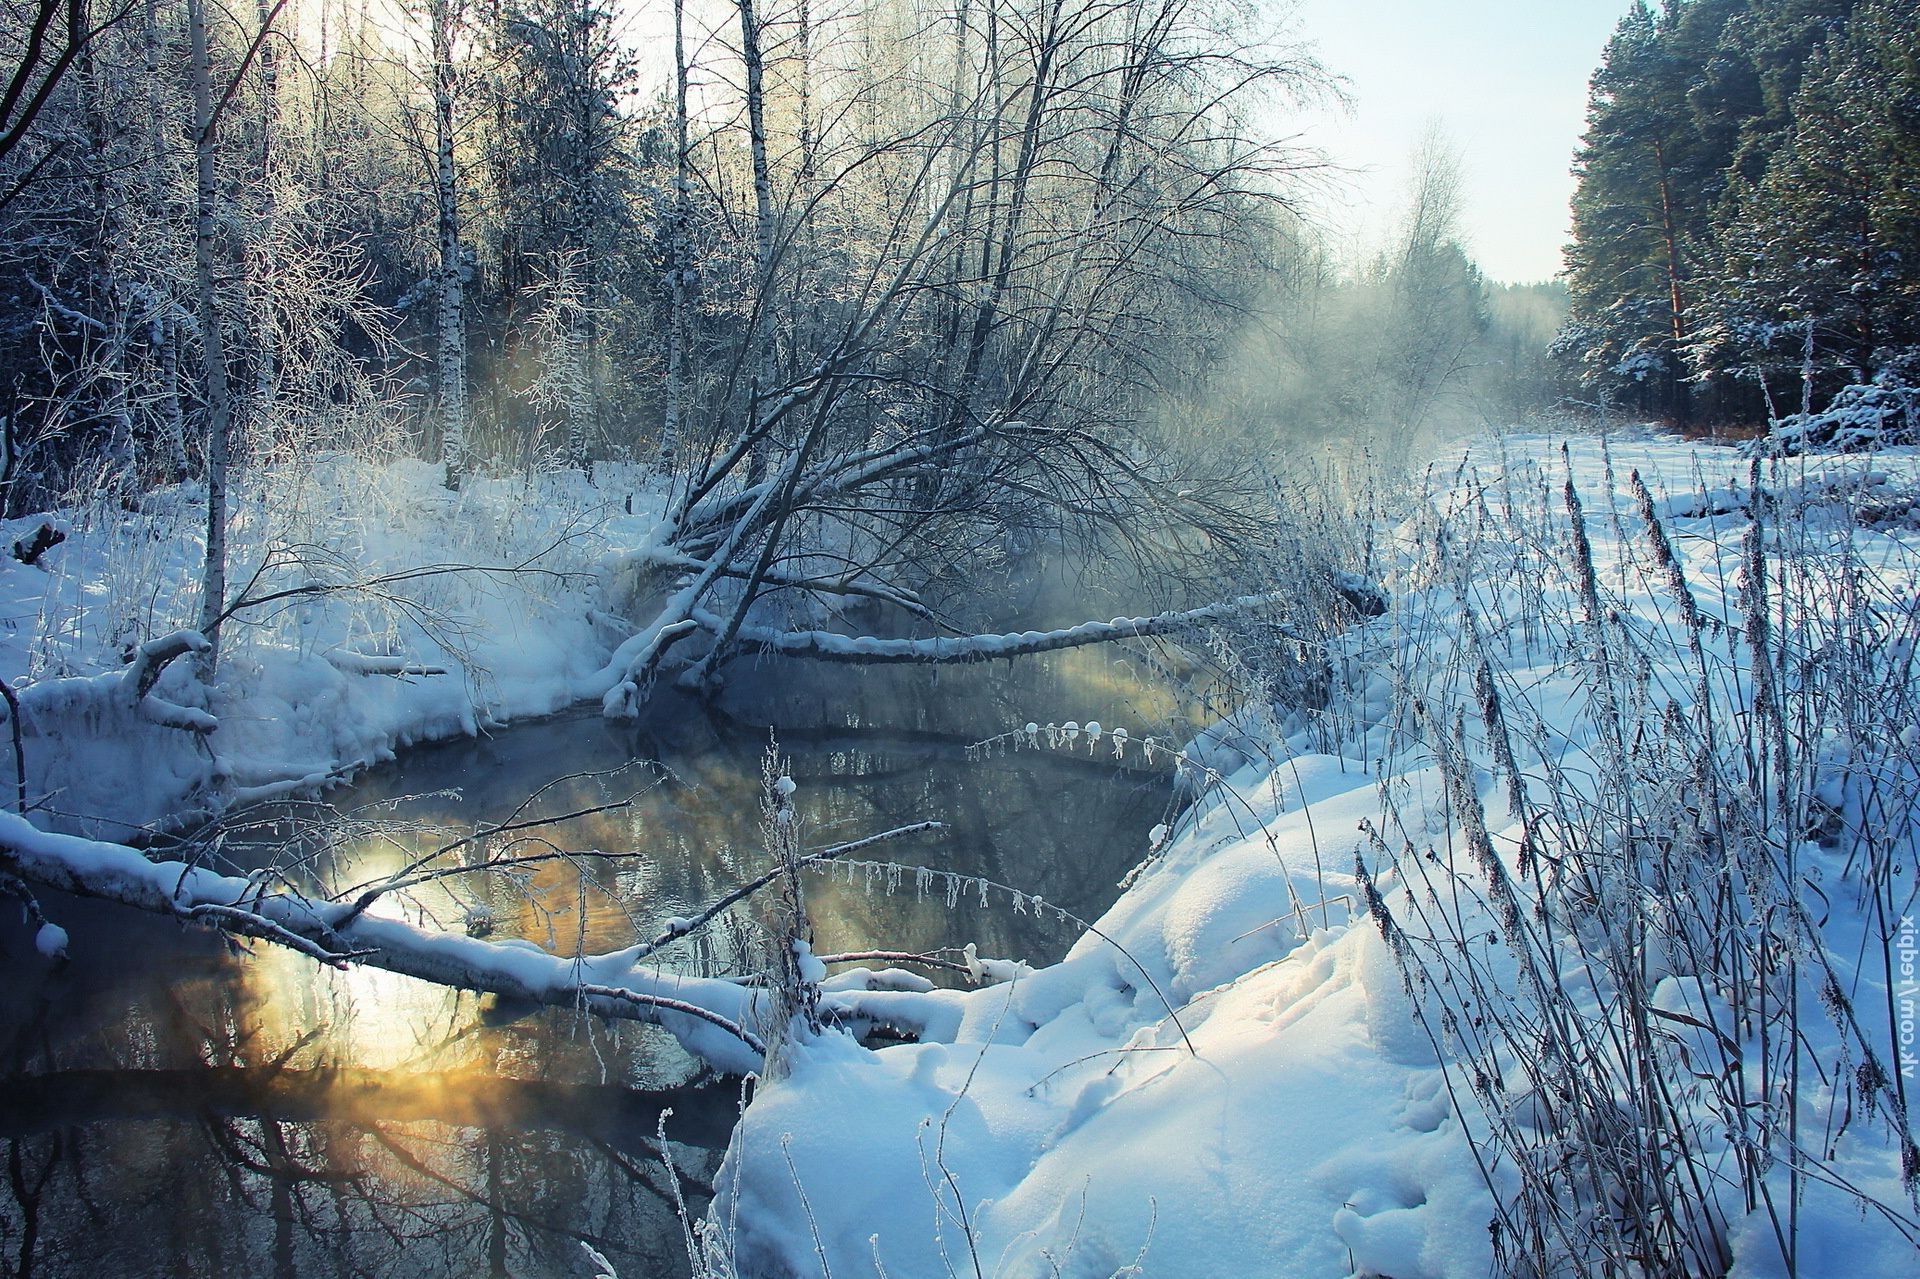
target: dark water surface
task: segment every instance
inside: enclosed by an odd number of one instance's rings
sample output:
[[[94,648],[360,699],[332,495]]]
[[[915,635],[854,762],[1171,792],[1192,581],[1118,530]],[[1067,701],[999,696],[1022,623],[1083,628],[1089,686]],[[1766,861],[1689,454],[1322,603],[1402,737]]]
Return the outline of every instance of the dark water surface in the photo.
[[[46,910],[72,934],[70,963],[45,962],[11,908],[0,923],[0,1274],[64,1276],[285,1276],[592,1275],[583,1240],[629,1278],[687,1273],[676,1196],[700,1210],[738,1105],[736,1086],[703,1082],[695,1064],[660,1032],[547,1011],[529,1015],[372,969],[336,973],[273,947],[242,954],[214,936],[97,904],[50,896]],[[1115,653],[1089,649],[988,667],[942,670],[771,665],[741,670],[716,706],[662,693],[635,725],[580,714],[517,727],[477,740],[422,747],[317,805],[291,805],[235,823],[213,855],[244,865],[324,866],[335,884],[385,876],[482,824],[601,811],[477,843],[447,859],[567,852],[516,875],[450,874],[378,909],[586,953],[629,945],[762,871],[761,766],[774,725],[809,847],[931,818],[952,831],[883,845],[866,856],[1008,883],[1088,917],[1107,906],[1168,804],[1168,769],[1142,757],[1142,736],[1171,740],[1192,728],[1161,681]],[[817,951],[926,950],[973,941],[984,954],[1052,961],[1074,940],[1070,928],[967,895],[884,891],[883,873],[808,880]],[[1132,746],[980,751],[975,744],[1026,723],[1071,720],[1127,727]],[[665,959],[693,971],[737,970],[756,947],[749,911]]]

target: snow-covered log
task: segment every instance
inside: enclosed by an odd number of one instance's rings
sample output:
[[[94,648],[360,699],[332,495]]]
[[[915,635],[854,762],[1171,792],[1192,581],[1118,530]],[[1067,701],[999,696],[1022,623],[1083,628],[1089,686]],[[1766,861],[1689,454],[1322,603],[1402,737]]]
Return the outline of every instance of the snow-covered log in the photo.
[[[206,652],[210,644],[198,631],[188,629],[173,632],[138,645],[126,670],[96,675],[45,679],[19,687],[16,692],[28,731],[44,731],[88,714],[130,715],[156,725],[204,735],[218,729],[218,719],[210,713],[156,696],[152,691],[169,664],[183,655]]]
[[[348,904],[314,900],[258,880],[225,875],[177,861],[154,861],[124,845],[41,831],[18,815],[0,812],[0,869],[30,883],[191,921],[289,947],[335,967],[360,963],[456,989],[476,991],[659,1025],[674,1035],[690,1052],[723,1073],[742,1075],[760,1069],[765,1048],[753,1029],[763,1013],[764,994],[730,980],[676,976],[636,965],[631,951],[597,956],[563,957],[519,941],[490,942],[455,933],[427,930],[401,920],[356,912]]]
[[[396,677],[431,676],[448,674],[447,667],[420,662],[404,656],[367,654],[345,649],[333,649],[324,654],[328,663],[344,673],[362,675],[384,675]]]
[[[218,728],[218,720],[206,711],[184,706],[153,696],[151,691],[168,665],[181,655],[209,652],[211,644],[201,632],[182,629],[143,643],[135,651],[134,659],[120,678],[120,685],[139,716],[156,724],[202,734],[210,734]]]
[[[914,639],[887,639],[863,636],[847,636],[818,630],[793,632],[744,625],[739,631],[740,640],[786,656],[843,662],[940,664],[981,661],[1048,652],[1099,643],[1168,634],[1264,611],[1287,602],[1280,594],[1251,595],[1190,610],[1076,625],[1055,630]],[[725,620],[701,609],[693,617],[705,629],[717,632]],[[1292,639],[1307,641],[1283,623],[1278,625]]]

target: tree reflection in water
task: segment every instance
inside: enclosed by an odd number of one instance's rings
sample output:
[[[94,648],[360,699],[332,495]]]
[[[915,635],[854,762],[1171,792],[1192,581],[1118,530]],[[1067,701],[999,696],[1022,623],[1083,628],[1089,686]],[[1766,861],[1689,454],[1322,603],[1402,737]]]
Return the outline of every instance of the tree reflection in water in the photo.
[[[679,1275],[687,1270],[658,1134],[663,1113],[685,1200],[700,1210],[736,1108],[729,1090],[685,1086],[691,1067],[664,1038],[551,1013],[476,1027],[475,1001],[421,985],[401,1009],[326,1008],[304,1026],[288,1016],[269,955],[233,958],[213,939],[82,902],[59,900],[76,960],[51,971],[11,915],[0,929],[0,1009],[7,1031],[0,1097],[0,1138],[6,1145],[6,1191],[0,1194],[0,1272],[21,1276],[265,1275],[384,1276],[585,1274],[583,1239],[630,1275]],[[371,1037],[390,1065],[354,1064]],[[323,983],[328,976],[293,964],[286,975]]]

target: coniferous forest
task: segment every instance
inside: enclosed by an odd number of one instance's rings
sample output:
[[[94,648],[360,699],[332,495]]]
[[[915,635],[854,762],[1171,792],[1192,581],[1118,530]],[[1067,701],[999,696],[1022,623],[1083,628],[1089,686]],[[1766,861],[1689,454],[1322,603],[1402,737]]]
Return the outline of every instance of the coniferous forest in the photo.
[[[1758,422],[1820,406],[1849,386],[1911,387],[1920,377],[1920,29],[1909,4],[1839,0],[1694,0],[1633,8],[1613,37],[1593,81],[1588,127],[1575,163],[1579,182],[1566,272],[1572,308],[1556,347],[1598,401],[1678,422]]]

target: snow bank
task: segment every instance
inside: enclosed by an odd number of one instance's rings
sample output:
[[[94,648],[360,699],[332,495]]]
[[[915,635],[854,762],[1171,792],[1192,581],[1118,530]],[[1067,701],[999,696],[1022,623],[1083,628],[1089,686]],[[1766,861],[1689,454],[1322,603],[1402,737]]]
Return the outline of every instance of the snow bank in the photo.
[[[1823,411],[1789,415],[1775,424],[1767,436],[1756,442],[1757,449],[1766,455],[1796,455],[1808,453],[1849,453],[1920,444],[1920,388],[1907,384],[1898,374],[1888,371],[1871,382],[1844,387]]]
[[[503,480],[472,479],[457,495],[443,489],[439,468],[407,460],[380,466],[340,454],[249,473],[236,485],[229,579],[239,606],[224,626],[221,670],[212,688],[202,685],[189,660],[172,661],[138,697],[128,685],[139,640],[196,624],[204,526],[200,493],[190,485],[156,492],[132,510],[109,498],[62,515],[9,521],[0,535],[15,541],[52,522],[68,535],[31,565],[0,560],[0,677],[20,694],[28,794],[41,824],[115,838],[198,811],[338,780],[415,742],[477,733],[515,719],[551,713],[604,692],[595,679],[616,644],[657,536],[660,501],[639,473],[600,465],[593,484],[577,472]]]
[[[1912,745],[1895,732],[1886,741],[1836,741],[1832,732],[1789,747],[1847,837],[1802,843],[1758,917],[1733,902],[1725,944],[1737,949],[1807,906],[1790,1000],[1804,1074],[1789,1106],[1777,1038],[1765,1046],[1726,1004],[1700,1002],[1717,979],[1683,958],[1679,925],[1634,954],[1652,985],[1625,994],[1602,964],[1610,901],[1584,901],[1577,859],[1660,855],[1680,842],[1698,800],[1616,725],[1685,743],[1703,717],[1723,714],[1723,758],[1701,768],[1731,777],[1756,718],[1745,606],[1756,554],[1790,589],[1847,581],[1872,598],[1779,609],[1814,630],[1840,616],[1879,619],[1874,634],[1814,635],[1862,648],[1861,662],[1898,659],[1920,635],[1913,617],[1920,537],[1860,516],[1860,495],[1920,480],[1915,458],[1876,459],[1879,469],[1767,475],[1757,502],[1744,459],[1653,440],[1578,443],[1512,438],[1476,448],[1454,483],[1423,495],[1399,530],[1395,606],[1330,654],[1337,692],[1325,711],[1271,728],[1211,733],[1190,753],[1228,783],[1214,786],[1063,963],[972,992],[859,994],[843,975],[831,1003],[863,1023],[918,1026],[920,1042],[867,1050],[833,1031],[784,1049],[782,1074],[761,1084],[724,1166],[703,1241],[705,1274],[1394,1276],[1396,1279],[1479,1279],[1530,1243],[1515,1232],[1533,1191],[1592,1159],[1591,1186],[1611,1182],[1604,1150],[1555,1135],[1555,1077],[1512,1032],[1536,1005],[1527,983],[1544,971],[1554,1012],[1605,1044],[1621,1016],[1654,1027],[1648,1052],[1674,1086],[1672,1116],[1637,1120],[1629,1059],[1593,1059],[1597,1077],[1567,1091],[1618,1128],[1628,1152],[1676,1131],[1698,1141],[1658,1177],[1710,1186],[1700,1245],[1744,1276],[1786,1272],[1766,1208],[1751,1208],[1738,1188],[1742,1168],[1775,1204],[1796,1202],[1798,1274],[1908,1274],[1918,1259],[1911,1193],[1900,1185],[1900,1127],[1886,1087],[1856,1096],[1846,1073],[1876,1048],[1893,1069],[1897,1030],[1885,1024],[1896,975],[1868,919],[1893,893],[1895,913],[1913,911],[1911,881],[1872,877],[1870,856],[1911,861],[1914,849]],[[1541,1245],[1618,1261],[1633,1228],[1659,1228],[1650,1205],[1637,1223],[1575,1184],[1556,1209],[1571,1224]],[[1790,1149],[1725,1117],[1731,1082],[1798,1110],[1814,1146]],[[1644,476],[1695,623],[1638,512]],[[1502,891],[1582,925],[1584,937],[1547,936]],[[1659,919],[1651,881],[1593,880],[1603,893],[1643,893],[1625,913]],[[1620,794],[1655,798],[1644,824],[1628,827],[1604,810]],[[1880,1025],[1851,1031],[1838,1000]],[[1585,552],[1563,486],[1571,474]],[[1760,1141],[1769,1157],[1754,1166],[1742,1141]],[[1811,697],[1812,677],[1775,693]]]

